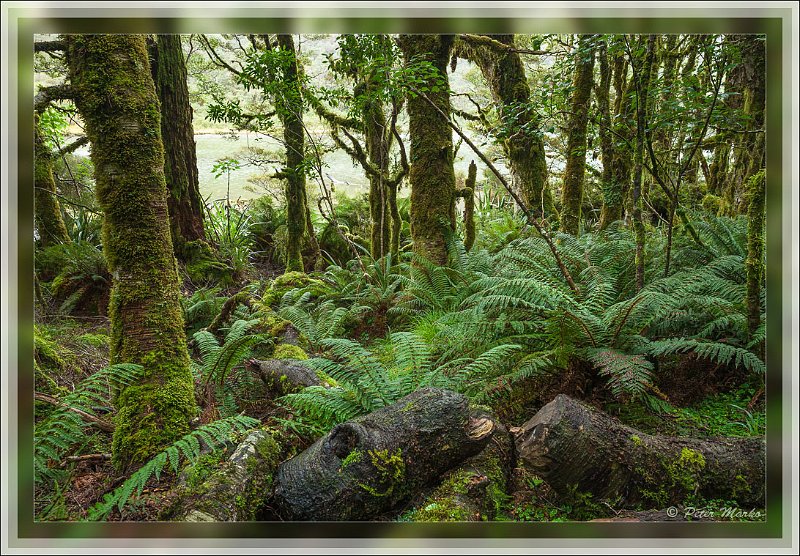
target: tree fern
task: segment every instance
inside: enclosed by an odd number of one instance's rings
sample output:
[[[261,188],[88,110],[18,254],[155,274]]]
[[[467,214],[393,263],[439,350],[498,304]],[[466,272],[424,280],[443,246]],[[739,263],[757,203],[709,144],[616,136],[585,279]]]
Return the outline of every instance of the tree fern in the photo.
[[[168,464],[174,473],[178,474],[181,458],[195,464],[201,453],[203,443],[210,449],[223,446],[232,440],[234,434],[241,433],[260,424],[258,420],[242,415],[236,415],[204,425],[186,435],[158,454],[133,474],[120,486],[110,493],[106,494],[102,500],[88,510],[88,519],[93,521],[104,520],[115,509],[121,511],[133,495],[139,496],[147,483],[153,476],[158,480],[163,470]]]
[[[696,339],[672,338],[650,343],[650,354],[657,356],[671,355],[690,352],[701,358],[707,359],[725,365],[731,365],[744,368],[750,372],[765,373],[765,363],[753,353],[747,349],[727,344],[720,341],[705,341]]]

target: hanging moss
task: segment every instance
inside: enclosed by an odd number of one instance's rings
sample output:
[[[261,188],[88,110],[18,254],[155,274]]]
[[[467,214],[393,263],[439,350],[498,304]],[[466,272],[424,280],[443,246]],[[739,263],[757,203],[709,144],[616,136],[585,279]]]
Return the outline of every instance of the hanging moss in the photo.
[[[85,128],[92,145],[92,160],[95,169],[97,199],[105,214],[103,233],[104,252],[114,279],[109,308],[111,327],[111,363],[128,362],[142,364],[146,371],[142,381],[119,390],[114,400],[118,409],[113,444],[113,459],[118,468],[129,469],[142,463],[189,431],[189,422],[196,413],[193,384],[185,338],[178,277],[174,261],[167,207],[159,105],[149,67],[144,37],[133,35],[72,35],[66,37],[69,75],[75,94],[75,103],[85,123]]]
[[[575,56],[575,69],[571,107],[571,113],[568,126],[569,131],[567,144],[566,163],[562,193],[562,203],[561,218],[563,231],[577,236],[580,230],[581,210],[586,159],[588,112],[593,80],[594,52],[592,45],[593,37],[589,35],[582,35]]]
[[[407,109],[409,117],[411,205],[411,230],[414,252],[436,264],[444,265],[447,261],[446,237],[453,232],[452,225],[454,218],[455,176],[453,166],[453,155],[452,132],[447,121],[421,96],[411,92],[408,97]],[[428,83],[417,88],[427,89],[426,96],[446,114],[450,114],[449,86],[446,68],[449,61],[453,37],[444,35],[404,35],[398,40],[408,66],[421,59],[431,62],[438,72],[435,79],[428,79]]]
[[[53,173],[52,154],[47,147],[38,126],[38,115],[35,129],[34,174],[34,195],[35,221],[41,247],[45,248],[52,245],[71,242],[62,217],[60,205],[56,196],[56,186]]]

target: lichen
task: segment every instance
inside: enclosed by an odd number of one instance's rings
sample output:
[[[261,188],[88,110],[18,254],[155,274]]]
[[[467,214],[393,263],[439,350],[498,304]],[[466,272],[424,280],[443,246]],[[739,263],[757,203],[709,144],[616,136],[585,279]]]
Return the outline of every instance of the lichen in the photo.
[[[401,485],[405,477],[406,468],[401,449],[399,448],[390,454],[388,450],[368,450],[367,454],[373,467],[377,473],[374,485],[359,482],[358,486],[373,496],[380,497],[390,496],[394,493],[397,486]]]

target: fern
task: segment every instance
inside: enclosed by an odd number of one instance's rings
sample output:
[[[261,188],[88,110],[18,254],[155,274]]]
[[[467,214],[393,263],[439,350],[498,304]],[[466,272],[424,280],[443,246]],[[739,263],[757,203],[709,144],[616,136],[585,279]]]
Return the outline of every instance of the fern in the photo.
[[[109,401],[112,391],[139,380],[143,376],[144,370],[142,366],[133,364],[117,364],[105,368],[91,375],[78,384],[74,390],[60,399],[62,405],[43,420],[36,424],[34,431],[34,475],[35,483],[54,478],[50,462],[58,462],[72,450],[74,446],[85,439],[85,430],[89,425],[68,408],[76,409],[95,416],[95,407],[111,405]]]
[[[734,346],[717,341],[706,341],[693,339],[678,338],[652,342],[650,346],[650,354],[658,356],[670,355],[690,352],[701,358],[707,359],[723,365],[731,365],[743,368],[751,372],[765,373],[765,363],[753,353],[746,349]]]
[[[211,449],[223,446],[232,440],[234,434],[243,432],[261,424],[258,420],[242,415],[236,415],[204,425],[186,435],[158,454],[133,474],[120,486],[110,493],[106,494],[103,499],[88,510],[88,519],[92,521],[105,520],[114,509],[121,511],[133,496],[139,496],[150,478],[154,476],[158,481],[163,470],[168,464],[174,473],[178,474],[181,457],[191,464],[196,463],[201,453],[202,447],[201,442]]]

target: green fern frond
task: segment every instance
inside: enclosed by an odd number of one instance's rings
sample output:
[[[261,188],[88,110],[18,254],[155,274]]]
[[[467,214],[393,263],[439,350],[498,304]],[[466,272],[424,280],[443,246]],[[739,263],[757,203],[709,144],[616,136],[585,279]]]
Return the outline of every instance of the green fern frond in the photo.
[[[680,338],[675,338],[652,342],[650,348],[650,355],[661,356],[685,353],[692,353],[699,357],[726,365],[731,365],[744,368],[750,372],[765,373],[765,367],[764,362],[751,352],[746,349],[719,342]]]
[[[234,434],[242,433],[261,424],[258,420],[242,415],[237,415],[204,425],[186,435],[158,454],[133,474],[118,488],[104,496],[103,500],[97,503],[89,509],[87,518],[92,521],[105,520],[114,509],[121,511],[133,495],[139,496],[149,480],[154,476],[159,477],[164,467],[169,463],[174,472],[178,471],[180,456],[192,463],[196,462],[201,453],[200,439],[210,450],[219,447],[232,440]]]

